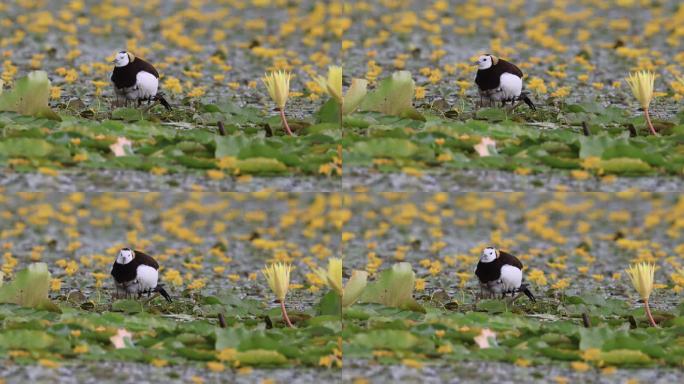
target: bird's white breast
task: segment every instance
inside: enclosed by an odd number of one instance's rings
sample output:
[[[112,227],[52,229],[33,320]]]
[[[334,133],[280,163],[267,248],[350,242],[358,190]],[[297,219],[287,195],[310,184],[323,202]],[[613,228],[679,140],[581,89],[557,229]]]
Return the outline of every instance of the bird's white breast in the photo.
[[[508,291],[517,289],[521,286],[522,280],[522,273],[521,269],[511,265],[504,265],[501,269],[501,274],[500,279],[503,286],[503,291]]]
[[[138,265],[136,273],[137,271],[138,291],[145,291],[153,289],[157,286],[158,278],[158,272],[155,268],[145,265]]]

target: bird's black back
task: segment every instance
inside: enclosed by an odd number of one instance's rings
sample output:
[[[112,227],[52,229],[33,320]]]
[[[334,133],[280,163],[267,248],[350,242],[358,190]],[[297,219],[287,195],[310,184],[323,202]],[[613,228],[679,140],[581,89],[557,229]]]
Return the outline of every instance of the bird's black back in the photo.
[[[159,74],[152,64],[149,63],[142,59],[136,57],[134,60],[127,65],[122,67],[115,67],[111,76],[111,80],[117,88],[126,88],[134,86],[137,80],[136,76],[141,70],[152,74],[157,78],[159,78]]]
[[[142,252],[133,250],[135,257],[127,264],[120,264],[115,262],[112,268],[111,273],[117,283],[122,283],[131,281],[136,278],[138,265],[146,265],[158,270],[159,264],[152,257]]]
[[[515,65],[502,59],[499,59],[496,65],[484,70],[478,70],[477,72],[475,81],[479,88],[479,89],[484,91],[498,88],[500,84],[500,78],[503,73],[510,73],[522,78],[524,73]]]
[[[482,283],[498,280],[500,278],[501,268],[505,265],[511,265],[523,270],[523,265],[519,259],[512,255],[502,251],[499,251],[499,257],[493,261],[488,263],[479,262],[476,268],[475,274]]]

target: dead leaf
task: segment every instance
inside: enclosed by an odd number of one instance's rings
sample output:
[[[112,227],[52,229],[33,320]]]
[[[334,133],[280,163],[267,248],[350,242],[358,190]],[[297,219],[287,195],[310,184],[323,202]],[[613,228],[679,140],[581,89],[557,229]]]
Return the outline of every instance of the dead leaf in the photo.
[[[116,157],[125,156],[132,151],[132,142],[124,137],[118,137],[117,142],[109,146],[112,151]]]
[[[123,328],[119,328],[116,335],[110,337],[110,340],[116,349],[126,348],[132,346],[133,346],[132,334]]]
[[[481,330],[481,333],[473,339],[481,349],[491,348],[489,347],[497,346],[496,337],[496,333],[487,328]]]
[[[476,150],[480,157],[484,157],[489,156],[496,154],[496,141],[491,139],[490,137],[483,137],[479,144],[475,145],[474,148]]]

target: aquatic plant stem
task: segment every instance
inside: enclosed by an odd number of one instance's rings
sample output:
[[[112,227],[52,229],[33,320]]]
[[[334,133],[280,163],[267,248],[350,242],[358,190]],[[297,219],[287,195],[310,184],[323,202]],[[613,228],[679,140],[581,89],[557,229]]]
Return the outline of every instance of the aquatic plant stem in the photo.
[[[343,128],[343,106],[342,104],[338,104],[339,108],[339,119],[340,129],[342,132]]]
[[[656,132],[650,119],[648,108],[643,109],[645,113],[645,117],[649,128],[652,134],[657,136],[657,132]]]
[[[645,304],[645,310],[650,322],[653,327],[657,327],[657,325],[655,322],[650,309],[649,300],[644,300]]]
[[[284,111],[284,109],[279,109],[280,116],[283,123],[285,129],[288,134],[288,135],[292,136],[293,134],[288,124]]]
[[[340,316],[341,326],[344,331],[343,308],[343,297],[344,296],[340,295],[340,306],[339,304]]]
[[[280,302],[281,309],[283,316],[283,317],[287,324],[290,328],[293,328],[293,325],[288,317],[284,301],[285,300],[281,301]]]

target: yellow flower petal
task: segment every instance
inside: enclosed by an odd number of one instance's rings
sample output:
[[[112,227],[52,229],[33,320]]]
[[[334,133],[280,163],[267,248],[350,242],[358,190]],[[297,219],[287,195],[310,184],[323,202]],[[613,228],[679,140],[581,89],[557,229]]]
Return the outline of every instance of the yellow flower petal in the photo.
[[[274,263],[269,266],[265,267],[262,272],[272,290],[275,294],[278,300],[282,302],[284,300],[289,288],[291,265],[283,263]]]
[[[639,71],[641,72],[631,73],[626,80],[635,97],[639,102],[643,109],[647,109],[653,97],[653,93],[655,77],[655,74],[649,71]]]
[[[262,80],[274,102],[275,102],[279,109],[283,110],[288,99],[290,85],[291,73],[283,71],[276,71],[268,74],[265,74]]]
[[[655,265],[648,263],[639,263],[641,264],[631,265],[626,271],[630,278],[634,287],[638,292],[643,300],[648,300],[654,287],[653,280],[654,282]]]

